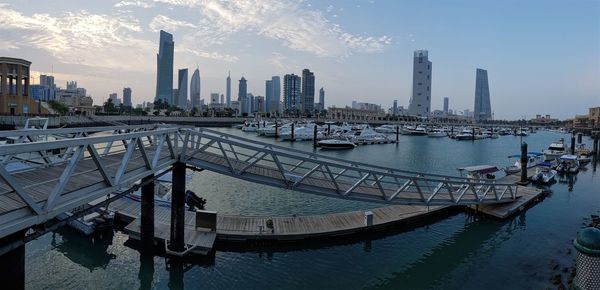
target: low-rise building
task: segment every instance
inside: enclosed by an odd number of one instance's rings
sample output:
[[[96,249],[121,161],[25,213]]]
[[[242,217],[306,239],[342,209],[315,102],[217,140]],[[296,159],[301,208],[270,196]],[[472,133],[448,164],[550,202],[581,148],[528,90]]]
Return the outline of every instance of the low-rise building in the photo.
[[[379,107],[370,107],[373,109],[354,109],[350,107],[338,108],[334,106],[328,107],[327,114],[328,118],[340,121],[366,121],[379,120],[384,119],[386,115],[383,109]]]

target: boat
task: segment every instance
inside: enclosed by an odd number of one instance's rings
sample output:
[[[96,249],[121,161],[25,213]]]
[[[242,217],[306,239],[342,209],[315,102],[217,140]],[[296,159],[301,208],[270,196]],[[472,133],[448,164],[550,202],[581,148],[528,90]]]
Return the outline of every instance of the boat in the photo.
[[[527,129],[528,128],[522,128],[522,129],[517,132],[516,132],[515,136],[520,136],[525,137],[529,135],[529,133]]]
[[[294,130],[294,141],[310,140],[314,140],[314,128],[318,125],[314,124],[307,124],[302,127],[296,127]],[[280,132],[279,136],[280,136],[282,140],[286,140],[288,141],[292,140],[292,134],[291,129]],[[321,131],[317,131],[317,140],[323,139],[324,135]]]
[[[577,156],[568,154],[564,155],[562,155],[559,160],[559,163],[556,168],[557,171],[563,173],[577,173],[579,170],[580,165],[578,159],[577,161]]]
[[[455,135],[455,139],[458,140],[473,140],[474,138],[473,134],[471,129],[463,129],[459,134]]]
[[[422,136],[427,135],[427,133],[426,129],[422,126],[418,125],[420,126],[407,126],[403,127],[401,131],[403,135],[413,135]]]
[[[536,168],[536,173],[529,178],[529,180],[533,182],[542,183],[546,184],[551,182],[554,181],[557,171],[550,168],[550,165],[551,164],[547,163],[543,165],[545,166],[540,166]]]
[[[353,149],[357,146],[354,143],[346,139],[325,139],[327,140],[322,140],[317,142],[317,145],[322,149],[334,149],[338,150],[343,149]]]
[[[590,156],[584,155],[578,155],[577,159],[580,165],[584,165],[590,163],[592,159]]]
[[[348,138],[351,142],[358,143],[380,142],[385,143],[390,140],[386,134],[378,133],[371,128],[367,125],[362,125],[362,126],[354,128],[343,137]]]
[[[427,134],[428,137],[445,137],[448,135],[441,129],[436,129],[438,128],[430,130]]]
[[[259,128],[259,124],[250,122],[246,122],[242,128],[241,130],[244,132],[257,132],[258,128]]]
[[[477,166],[472,166],[460,168],[457,169],[461,172],[462,177],[462,172],[467,171],[467,178],[472,179],[483,181],[491,181],[496,179],[495,173],[500,170],[495,166],[487,165],[475,165]]]
[[[555,160],[559,158],[566,153],[567,149],[564,143],[564,138],[561,138],[559,141],[551,143],[549,147],[541,152],[544,154],[545,161]]]
[[[395,134],[397,129],[395,128],[398,126],[394,125],[385,124],[378,127],[374,128],[374,131],[385,134]]]
[[[537,166],[541,164],[545,161],[543,157],[543,154],[539,152],[528,152],[527,157],[528,160],[527,165],[527,169]],[[521,170],[521,164],[520,160],[517,160],[514,164],[514,165],[503,168],[504,172],[508,175],[520,172]],[[520,158],[520,154],[516,154],[514,155],[508,156],[508,158]]]

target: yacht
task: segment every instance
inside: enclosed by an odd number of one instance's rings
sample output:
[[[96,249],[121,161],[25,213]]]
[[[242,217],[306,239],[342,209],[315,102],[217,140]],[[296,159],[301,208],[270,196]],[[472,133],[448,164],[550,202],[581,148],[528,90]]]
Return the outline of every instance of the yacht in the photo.
[[[378,133],[367,125],[363,125],[363,126],[355,128],[350,132],[345,135],[350,141],[354,142],[381,141],[389,139],[385,134]]]
[[[521,136],[525,137],[529,135],[529,133],[527,129],[528,128],[522,128],[521,130],[517,131],[515,135],[517,136]]]
[[[467,178],[482,181],[491,181],[496,178],[495,173],[500,170],[495,166],[485,165],[477,165],[475,166],[471,166],[462,168],[458,168],[462,177],[462,172],[465,171],[467,172]]]
[[[422,136],[427,135],[427,133],[426,129],[422,126],[418,125],[420,126],[406,126],[402,128],[402,134],[405,135],[418,135]]]
[[[396,133],[396,125],[392,125],[386,124],[373,129],[379,133],[389,134],[393,134]]]
[[[298,141],[305,140],[313,140],[314,138],[314,128],[318,125],[314,124],[306,124],[305,126],[301,127],[296,127],[294,130],[294,140]],[[280,133],[279,136],[280,136],[282,140],[292,140],[291,131],[291,129]],[[324,137],[322,132],[318,130],[317,135],[317,139],[321,139]]]
[[[257,132],[259,127],[259,124],[250,122],[246,122],[242,128],[241,130],[244,132]]]
[[[328,139],[324,140],[318,141],[317,145],[322,149],[333,149],[337,150],[344,149],[353,149],[357,146],[354,143],[346,139]]]
[[[474,138],[473,133],[471,129],[463,129],[459,134],[455,135],[455,139],[458,140],[473,140]]]
[[[567,149],[564,143],[564,138],[561,138],[558,142],[554,142],[550,144],[550,145],[547,149],[542,151],[544,155],[546,161],[549,161],[554,160],[559,158],[566,153]]]
[[[430,130],[427,134],[428,137],[445,137],[447,136],[446,132],[441,129],[435,128],[437,129],[434,129]]]

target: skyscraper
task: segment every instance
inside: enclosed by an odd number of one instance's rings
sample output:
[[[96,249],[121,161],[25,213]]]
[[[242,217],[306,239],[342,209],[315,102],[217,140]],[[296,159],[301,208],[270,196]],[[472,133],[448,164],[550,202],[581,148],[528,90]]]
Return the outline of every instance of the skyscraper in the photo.
[[[319,107],[318,109],[322,111],[323,110],[325,110],[325,92],[323,87],[321,87],[319,91]]]
[[[265,85],[265,90],[266,108],[266,112],[271,112],[273,92],[273,84],[272,80],[266,80]]]
[[[284,77],[284,109],[289,113],[300,113],[301,103],[300,99],[301,99],[301,77],[294,74],[286,74]]]
[[[243,77],[239,80],[238,95],[238,101],[241,107],[240,109],[240,113],[250,113],[250,109],[247,100],[247,83],[246,79]]]
[[[173,82],[173,68],[174,46],[173,37],[171,34],[161,30],[160,35],[159,53],[157,55],[157,72],[156,93],[155,100],[161,100],[170,104],[173,104],[172,96]]]
[[[225,95],[221,94],[220,99],[220,103],[223,107],[225,103],[224,102],[224,96]]]
[[[178,96],[176,104],[178,107],[183,109],[187,107],[188,91],[188,70],[187,68],[185,69],[179,69],[178,74]]]
[[[314,114],[314,106],[315,84],[315,80],[314,73],[307,69],[302,70],[302,93],[301,106],[301,110],[303,114]]]
[[[226,80],[226,106],[227,108],[231,108],[231,84],[230,71]]]
[[[124,88],[123,91],[123,102],[124,106],[132,107],[131,96],[132,92],[131,88]]]
[[[444,102],[443,105],[443,112],[446,114],[448,114],[449,110],[449,97],[444,97],[443,102]]]
[[[475,90],[474,113],[474,118],[479,121],[484,120],[490,120],[492,117],[489,89],[488,82],[487,70],[477,68],[476,73],[476,86]]]
[[[428,59],[428,50],[418,50],[414,52],[413,67],[413,82],[412,95],[409,106],[409,114],[415,116],[428,117],[431,106],[431,80],[432,64]]]
[[[272,81],[272,92],[270,108],[269,112],[275,112],[280,113],[281,88],[281,84],[280,77],[278,76],[272,76],[271,83]]]
[[[394,116],[398,114],[398,107],[397,102],[398,104],[397,100],[394,100],[393,102],[393,106],[392,113]]]
[[[219,102],[219,94],[217,93],[211,93],[210,96],[211,96],[210,105],[212,106],[216,106]]]
[[[196,69],[193,74],[191,80],[190,89],[191,103],[193,108],[201,109],[200,102],[200,92],[201,86],[199,69]]]

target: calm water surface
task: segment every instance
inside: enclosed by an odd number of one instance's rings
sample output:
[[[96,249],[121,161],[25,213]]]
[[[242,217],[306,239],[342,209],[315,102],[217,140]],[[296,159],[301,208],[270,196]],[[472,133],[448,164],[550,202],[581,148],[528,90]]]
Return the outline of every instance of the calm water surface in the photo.
[[[551,286],[549,279],[563,268],[573,265],[574,254],[572,240],[591,214],[600,214],[600,180],[594,163],[575,176],[562,176],[558,182],[550,187],[551,194],[537,205],[510,220],[501,222],[459,213],[423,226],[376,236],[351,239],[344,243],[312,244],[307,248],[254,246],[242,249],[228,248],[216,250],[215,257],[168,266],[164,257],[140,258],[138,251],[130,247],[127,236],[119,232],[107,236],[92,238],[84,237],[66,228],[46,235],[27,245],[26,286],[31,289],[142,289],[146,288],[225,289],[483,289],[543,289]],[[481,164],[504,166],[512,163],[505,157],[519,152],[520,137],[505,136],[495,140],[461,141],[402,135],[399,144],[363,146],[351,151],[321,152],[346,159],[371,163],[395,168],[457,175],[456,167]],[[378,207],[383,205],[321,197],[259,185],[208,172],[195,173],[188,187],[208,200],[207,208],[226,214],[255,215],[281,215],[327,213]],[[523,138],[529,145],[530,151],[541,150],[560,137],[568,140],[569,136],[545,131]],[[312,142],[281,143],[273,139],[259,138],[265,142],[272,142],[312,152]],[[225,132],[256,138],[253,133],[245,133],[232,129],[219,129]],[[552,270],[558,264],[560,269]]]

